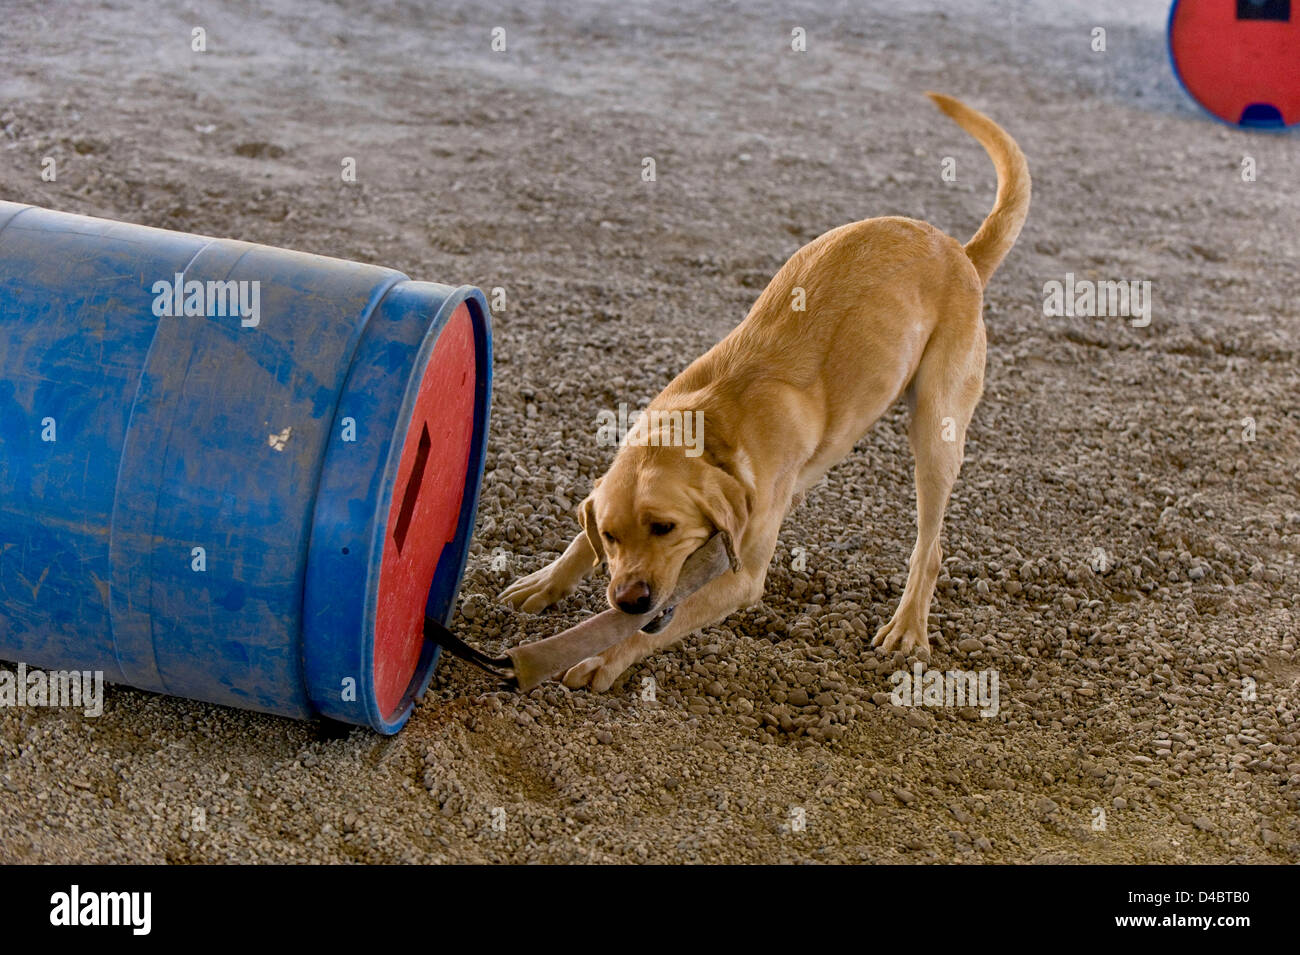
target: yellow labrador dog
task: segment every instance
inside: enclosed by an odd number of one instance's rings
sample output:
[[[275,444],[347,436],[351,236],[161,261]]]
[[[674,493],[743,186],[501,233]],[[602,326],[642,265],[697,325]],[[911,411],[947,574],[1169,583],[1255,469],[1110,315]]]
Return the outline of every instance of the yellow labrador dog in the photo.
[[[911,411],[909,438],[915,457],[918,533],[904,592],[892,619],[875,634],[874,645],[928,657],[927,617],[941,562],[939,539],[945,507],[962,462],[965,431],[982,392],[986,337],[982,317],[982,290],[1015,241],[1027,216],[1031,188],[1026,160],[1013,139],[992,120],[955,99],[931,93],[931,100],[984,147],[996,167],[998,186],[994,209],[966,246],[924,222],[901,217],[874,218],[836,228],[804,246],[782,267],[739,326],[670,383],[646,409],[660,431],[623,442],[612,465],[578,509],[583,530],[554,562],[507,587],[500,598],[528,612],[537,612],[571,593],[602,559],[610,567],[609,603],[628,614],[661,613],[634,635],[567,671],[565,685],[605,691],[623,671],[647,655],[760,599],[784,516],[833,464],[844,458],[884,411],[905,395]],[[667,606],[684,559],[717,531],[724,535],[732,568],[674,607]],[[683,414],[703,413],[703,453],[688,454],[677,428]]]

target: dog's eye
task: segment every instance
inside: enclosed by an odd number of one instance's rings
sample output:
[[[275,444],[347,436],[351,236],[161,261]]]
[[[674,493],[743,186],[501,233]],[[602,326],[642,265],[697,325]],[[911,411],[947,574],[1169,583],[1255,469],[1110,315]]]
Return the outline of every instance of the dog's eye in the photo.
[[[615,537],[609,532],[603,532],[602,536],[607,542],[612,543],[616,543]]]
[[[664,522],[655,522],[650,525],[651,533],[656,536],[663,536],[672,532],[676,526],[672,523]]]

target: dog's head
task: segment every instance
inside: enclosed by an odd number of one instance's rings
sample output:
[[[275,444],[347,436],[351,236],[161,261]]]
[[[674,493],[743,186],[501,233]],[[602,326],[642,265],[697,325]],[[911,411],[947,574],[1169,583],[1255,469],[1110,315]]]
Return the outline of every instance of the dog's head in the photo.
[[[684,454],[679,447],[624,447],[608,473],[596,482],[592,492],[579,506],[579,518],[598,560],[607,562],[611,579],[607,594],[610,606],[635,616],[659,609],[660,615],[642,628],[653,633],[666,624],[674,607],[667,606],[686,558],[716,533],[722,533],[733,571],[739,569],[742,539],[752,504],[753,492],[719,464]]]

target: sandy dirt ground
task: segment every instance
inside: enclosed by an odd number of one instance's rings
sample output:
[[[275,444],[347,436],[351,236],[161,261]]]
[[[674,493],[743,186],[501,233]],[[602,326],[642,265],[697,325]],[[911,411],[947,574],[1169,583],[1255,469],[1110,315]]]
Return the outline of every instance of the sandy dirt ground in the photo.
[[[111,687],[103,717],[34,709],[0,711],[0,861],[711,862],[1300,862],[1297,611],[1300,548],[1296,137],[1238,132],[1203,116],[1178,88],[1164,56],[1164,2],[656,3],[475,4],[83,2],[5,1],[0,36],[0,198],[373,262],[419,278],[507,290],[494,319],[497,362],[491,440],[479,522],[455,627],[492,651],[563,628],[604,607],[601,577],[545,615],[516,614],[494,599],[505,583],[553,558],[576,529],[574,509],[613,454],[594,440],[601,410],[640,406],[736,322],[797,246],[841,223],[884,213],[923,217],[965,241],[992,205],[994,172],[979,148],[920,95],[938,88],[991,113],[1022,143],[1035,178],[1029,224],[987,292],[988,378],[944,531],[945,564],[932,612],[933,668],[998,672],[999,712],[893,705],[890,674],[908,664],[870,649],[870,636],[897,605],[915,528],[905,410],[894,408],[786,521],[763,602],[637,666],[602,696],[552,685],[519,697],[457,661],[444,662],[406,730],[390,739]],[[1152,282],[1151,322],[1044,315],[1044,284],[1067,277]],[[343,156],[357,159],[358,182],[341,181]],[[44,156],[56,158],[57,181],[40,180]],[[206,29],[208,52],[190,51],[196,26]],[[807,30],[807,52],[791,51],[793,28]],[[1105,53],[1089,48],[1095,26],[1107,29]],[[656,159],[657,182],[642,181],[642,158]],[[491,50],[493,27],[506,29],[507,51]]]

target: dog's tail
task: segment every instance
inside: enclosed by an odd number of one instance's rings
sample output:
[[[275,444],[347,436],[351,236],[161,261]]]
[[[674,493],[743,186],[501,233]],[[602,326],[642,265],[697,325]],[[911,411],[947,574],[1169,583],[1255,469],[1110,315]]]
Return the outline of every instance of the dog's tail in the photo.
[[[1026,159],[1015,141],[997,124],[982,113],[953,98],[929,91],[927,96],[945,113],[982,145],[994,163],[998,186],[994,207],[979,229],[964,247],[985,286],[1016,240],[1027,217],[1031,191],[1031,182]]]

